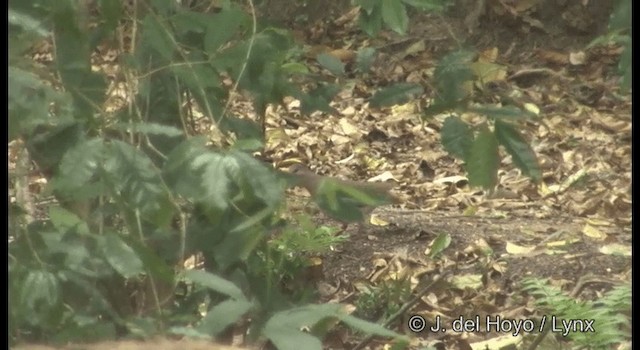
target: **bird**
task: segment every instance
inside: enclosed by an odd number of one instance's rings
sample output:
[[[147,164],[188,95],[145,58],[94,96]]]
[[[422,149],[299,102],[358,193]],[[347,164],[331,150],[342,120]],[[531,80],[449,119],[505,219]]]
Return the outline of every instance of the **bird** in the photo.
[[[293,175],[295,183],[307,190],[321,209],[335,219],[342,222],[344,231],[350,222],[361,222],[372,212],[375,207],[399,202],[397,197],[390,193],[395,184],[386,182],[365,182],[345,180],[329,176],[319,175],[309,170],[304,164],[296,163],[289,167],[289,173]]]

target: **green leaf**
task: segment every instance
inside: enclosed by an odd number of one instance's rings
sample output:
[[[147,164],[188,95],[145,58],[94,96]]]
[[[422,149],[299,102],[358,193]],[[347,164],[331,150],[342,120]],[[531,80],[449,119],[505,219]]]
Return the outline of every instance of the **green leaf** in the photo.
[[[614,31],[621,30],[630,29],[632,24],[632,0],[618,0],[614,6],[614,10],[611,14],[609,22],[609,31]]]
[[[90,231],[86,223],[78,217],[78,216],[67,210],[58,206],[51,206],[49,209],[49,216],[52,223],[57,230],[62,233],[68,231],[72,229],[77,229],[79,233],[84,234],[89,234]]]
[[[522,170],[524,175],[531,177],[535,182],[539,182],[542,178],[542,172],[538,163],[536,155],[531,147],[520,133],[511,125],[500,120],[496,120],[495,127],[495,134],[499,143],[504,146],[507,151],[512,157],[514,163],[518,168]]]
[[[113,194],[121,198],[128,207],[140,210],[144,217],[160,226],[166,226],[172,217],[172,207],[159,171],[147,155],[136,148],[122,141],[113,140],[110,145],[110,155],[107,159],[104,166],[108,176],[108,180],[113,190]]]
[[[346,324],[351,327],[359,330],[366,333],[375,335],[377,336],[395,338],[399,338],[405,341],[408,339],[395,332],[391,331],[378,324],[366,321],[343,313],[336,315],[340,320]]]
[[[143,244],[138,240],[134,239],[130,236],[121,237],[134,251],[136,255],[142,262],[146,272],[147,272],[153,277],[168,283],[173,283],[175,274],[172,266],[169,266],[166,261],[166,256],[161,257],[157,251]],[[179,255],[179,252],[175,251],[175,255]],[[173,246],[174,250],[178,250],[177,247]]]
[[[447,0],[401,0],[405,3],[413,7],[428,11],[431,11],[435,12],[444,10],[447,4]]]
[[[60,298],[60,288],[58,279],[53,273],[43,270],[32,270],[34,271],[29,271],[22,285],[20,297],[20,303],[30,311],[38,313],[40,307],[47,309],[51,308],[59,302]]]
[[[165,61],[169,62],[173,59],[176,47],[175,41],[171,33],[165,28],[169,25],[166,23],[160,23],[160,17],[154,16],[145,16],[142,22],[142,32],[143,34],[142,41],[154,49],[155,53],[162,57]]]
[[[495,119],[520,120],[528,120],[537,116],[533,113],[514,106],[474,106],[467,109],[468,111],[473,113],[482,114]]]
[[[446,104],[455,103],[467,97],[469,93],[465,88],[465,83],[469,82],[473,80],[473,72],[469,67],[474,55],[470,52],[462,50],[447,55],[441,59],[435,69],[434,75],[436,86],[437,94],[436,102]]]
[[[175,31],[179,36],[192,34],[196,33],[200,35],[204,34],[212,23],[212,15],[204,13],[199,13],[191,11],[182,11],[169,18],[175,29]],[[197,36],[200,40],[201,36]]]
[[[618,66],[618,70],[621,75],[622,73],[622,78],[620,82],[620,86],[623,93],[627,93],[631,89],[632,71],[632,44],[630,41],[625,44],[622,54],[621,52],[620,60]]]
[[[118,123],[114,125],[114,129],[117,130],[124,131],[132,133],[140,133],[146,135],[160,135],[170,137],[176,137],[184,135],[183,131],[175,127],[152,122],[142,122],[138,123]]]
[[[445,233],[440,233],[436,238],[431,246],[431,249],[429,253],[429,257],[432,259],[436,258],[441,253],[450,245],[451,241],[451,237],[450,235]]]
[[[318,206],[330,216],[338,220],[346,222],[355,222],[364,220],[364,216],[361,210],[363,206],[374,207],[393,203],[392,198],[386,193],[378,191],[355,188],[329,178],[325,178],[319,184],[314,199]]]
[[[60,165],[59,163],[66,152],[79,143],[84,140],[85,134],[82,124],[71,121],[61,122],[57,125],[44,128],[35,131],[27,140],[27,147],[31,156],[38,165],[40,169],[51,171]]]
[[[142,262],[133,249],[116,234],[114,233],[108,233],[103,236],[98,237],[98,241],[102,250],[103,256],[112,267],[123,277],[128,278],[136,276],[144,271]]]
[[[358,50],[356,58],[356,69],[360,72],[364,73],[369,71],[375,59],[376,50],[370,47],[366,47]]]
[[[56,66],[66,90],[73,96],[76,118],[93,123],[93,115],[102,105],[106,97],[107,83],[103,75],[91,71],[91,49],[89,43],[89,32],[79,24],[84,22],[83,15],[79,13],[77,7],[69,1],[56,2],[56,6],[53,12],[54,26],[54,31]]]
[[[307,66],[301,63],[297,62],[287,62],[282,65],[282,70],[287,74],[308,74],[309,70]]]
[[[102,20],[104,20],[107,26],[107,28],[112,30],[116,28],[120,19],[122,15],[122,4],[120,1],[104,0],[100,0],[100,12]]]
[[[59,172],[56,176],[54,184],[57,189],[67,192],[73,191],[81,188],[89,182],[99,169],[101,167],[107,151],[102,139],[96,138],[79,143],[65,153],[59,165]]]
[[[196,329],[201,333],[208,334],[212,336],[216,336],[228,327],[236,322],[252,308],[253,304],[245,300],[227,300],[218,304],[209,310],[207,314],[200,322]]]
[[[497,172],[499,164],[498,143],[494,134],[486,126],[478,135],[465,155],[465,168],[469,175],[469,182],[471,186],[480,186],[485,189],[493,189],[497,184]]]
[[[401,337],[397,333],[390,331],[379,325],[359,319],[349,315],[342,311],[342,305],[336,304],[324,304],[320,305],[310,305],[279,312],[272,316],[265,325],[263,334],[274,343],[278,349],[322,349],[322,344],[317,338],[299,330],[305,328],[312,328],[320,322],[328,318],[335,318],[339,319],[348,325],[364,332],[386,337]]]
[[[40,37],[46,37],[49,35],[49,31],[45,28],[39,20],[33,17],[28,14],[9,8],[8,11],[8,20],[10,25],[14,25],[20,27],[21,29],[30,33],[33,33]]]
[[[225,279],[208,272],[200,270],[187,270],[184,275],[185,279],[202,286],[229,297],[237,301],[248,302],[241,289],[231,282]]]
[[[363,6],[358,19],[358,23],[361,29],[370,36],[373,37],[381,30],[383,22],[381,10],[381,6],[377,4],[372,6],[369,13],[364,6]],[[370,1],[373,3],[377,3],[377,1]]]
[[[444,122],[441,132],[441,139],[445,150],[458,159],[465,159],[465,155],[470,148],[473,142],[473,133],[468,125],[458,117],[450,116]]]
[[[463,108],[465,107],[462,103],[455,101],[444,102],[442,101],[436,101],[427,107],[423,112],[421,118],[423,120],[428,120],[428,119],[445,112],[455,110],[459,108]]]
[[[376,108],[391,106],[405,103],[423,93],[423,88],[418,84],[404,83],[400,83],[377,91],[371,99],[370,104],[371,107]]]
[[[307,93],[303,93],[298,91],[293,94],[295,97],[301,101],[301,105],[300,109],[303,114],[307,115],[315,111],[321,111],[327,113],[338,113],[334,108],[330,106],[330,103],[334,97],[340,90],[340,86],[333,84],[322,84]]]
[[[336,316],[340,311],[341,306],[336,304],[325,304],[323,305],[310,305],[279,312],[274,315],[267,321],[263,332],[264,336],[271,340],[276,347],[281,350],[308,349],[322,349],[322,345],[319,339],[299,330],[305,328],[310,328],[322,320],[328,317]]]
[[[207,140],[203,137],[194,137],[185,140],[179,145],[169,154],[163,168],[163,176],[169,187],[173,189],[179,197],[181,196],[188,200],[198,201],[205,200],[206,195],[202,181],[203,177],[202,163],[193,163],[196,158],[211,151],[206,148],[205,144]]]
[[[61,119],[70,119],[72,110],[70,96],[66,93],[57,91],[50,86],[44,83],[39,77],[32,73],[10,65],[8,79],[8,117],[9,140],[12,140],[22,135],[28,135],[39,126],[51,123],[51,107],[55,106],[57,112],[56,116]]]
[[[218,123],[221,129],[227,132],[234,132],[238,139],[234,145],[235,148],[239,148],[244,150],[248,148],[249,151],[259,151],[255,148],[264,146],[264,137],[261,125],[254,121],[248,118],[242,118],[232,115],[227,115],[226,117],[221,119]]]
[[[381,8],[383,21],[388,26],[394,31],[400,34],[405,34],[408,28],[408,18],[404,4],[398,0],[381,0],[382,4]]]
[[[226,8],[221,11],[221,12],[211,16],[204,41],[204,45],[205,51],[211,55],[214,55],[220,47],[229,41],[236,33],[241,24],[246,20],[244,12],[237,9]]]
[[[376,7],[380,8],[380,4],[379,1],[375,0],[356,0],[355,3],[356,5],[360,6],[362,10],[364,10],[366,14],[371,14],[374,10]]]
[[[345,72],[345,66],[340,59],[332,55],[324,53],[320,53],[316,58],[319,64],[333,74],[337,76],[342,76]]]

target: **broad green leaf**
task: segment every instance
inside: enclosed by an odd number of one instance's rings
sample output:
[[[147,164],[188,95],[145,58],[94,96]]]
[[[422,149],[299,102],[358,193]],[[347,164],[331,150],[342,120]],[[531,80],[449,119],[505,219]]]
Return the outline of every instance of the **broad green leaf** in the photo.
[[[168,29],[168,23],[160,23],[160,17],[154,16],[146,16],[142,22],[143,38],[145,43],[155,50],[155,51],[159,56],[164,58],[167,62],[172,61],[176,47],[175,41]]]
[[[178,13],[171,17],[171,22],[174,26],[176,33],[180,35],[186,35],[195,33],[200,34],[204,34],[209,26],[210,26],[214,16],[204,13],[199,13],[191,11],[183,11]]]
[[[209,310],[206,316],[202,319],[197,327],[197,331],[201,333],[208,334],[212,336],[216,336],[223,331],[229,326],[235,323],[252,308],[253,304],[251,302],[244,300],[225,300]]]
[[[109,145],[109,154],[104,163],[105,174],[103,176],[104,182],[108,184],[111,194],[120,200],[122,204],[131,210],[139,210],[144,220],[151,222],[160,227],[165,227],[169,225],[173,217],[174,207],[171,202],[167,189],[160,175],[160,170],[154,164],[147,154],[132,146],[122,141],[113,140]]]
[[[465,107],[462,102],[454,101],[442,102],[444,101],[436,101],[430,105],[426,108],[424,110],[422,114],[421,119],[426,120],[440,114],[450,111]]]
[[[220,13],[216,14],[210,19],[204,41],[204,45],[205,51],[211,55],[214,55],[220,47],[226,43],[235,35],[237,30],[246,19],[244,12],[234,9],[223,9]]]
[[[449,234],[445,233],[440,233],[436,238],[430,248],[429,256],[432,260],[438,256],[450,245],[451,241],[451,237]]]
[[[332,55],[324,53],[320,53],[316,58],[319,64],[333,74],[337,76],[342,76],[345,72],[345,66],[340,59]]]
[[[322,84],[307,93],[304,93],[300,91],[296,91],[293,95],[301,101],[301,112],[306,115],[307,115],[315,111],[321,111],[327,113],[338,113],[334,108],[330,106],[330,103],[334,97],[340,90],[340,86],[333,84]]]
[[[362,10],[366,11],[367,14],[371,14],[375,8],[380,6],[380,2],[376,0],[357,0],[355,1],[356,5],[360,6]]]
[[[336,318],[341,320],[348,325],[359,330],[376,335],[388,337],[400,337],[397,333],[390,331],[379,325],[362,320],[349,315],[342,311],[342,305],[336,304],[325,304],[321,305],[310,305],[279,312],[266,322],[263,334],[273,342],[278,349],[322,349],[321,342],[316,338],[307,333],[300,332],[300,329],[307,328],[311,328],[319,322],[328,318]]]
[[[254,121],[248,118],[243,118],[233,115],[227,115],[226,117],[221,119],[218,123],[221,129],[225,131],[232,132],[236,135],[238,139],[234,145],[234,148],[248,149],[246,148],[241,148],[241,146],[246,147],[252,145],[255,147],[262,147],[264,144],[264,137],[261,125]],[[258,151],[258,149],[252,147],[247,151]],[[245,143],[243,144],[237,144],[239,143]]]
[[[440,60],[434,73],[434,77],[437,89],[437,94],[436,102],[446,104],[455,103],[469,96],[470,90],[464,85],[473,80],[473,73],[470,68],[470,64],[473,57],[473,53],[466,51],[458,51],[447,55]]]
[[[322,349],[322,345],[319,339],[307,333],[299,331],[304,328],[310,328],[322,320],[328,317],[335,317],[340,311],[341,306],[336,304],[326,304],[322,305],[310,305],[279,312],[274,315],[267,321],[263,332],[264,336],[271,340],[278,349],[292,350],[297,349]]]
[[[497,185],[497,172],[500,161],[498,151],[498,143],[494,134],[488,128],[484,127],[480,132],[471,145],[468,151],[465,155],[465,168],[469,175],[469,182],[471,186],[479,186],[487,190],[492,189]]]
[[[385,24],[390,28],[397,33],[402,34],[406,33],[408,26],[409,21],[405,6],[401,1],[397,0],[382,0],[381,12],[382,10],[382,18]]]
[[[448,0],[401,0],[405,3],[416,8],[428,11],[440,11],[444,10],[448,3]]]
[[[500,120],[496,120],[495,127],[495,134],[498,141],[507,151],[512,157],[514,164],[526,175],[532,178],[535,182],[539,182],[542,177],[542,172],[538,163],[536,155],[531,147],[520,133],[511,125]]]
[[[9,8],[8,11],[8,18],[9,24],[13,25],[18,26],[23,30],[28,32],[33,33],[41,37],[45,37],[49,35],[49,31],[45,28],[39,20],[33,17],[28,14]]]
[[[107,28],[112,30],[116,28],[122,15],[122,4],[120,1],[104,0],[100,0],[100,12],[102,20],[104,20],[107,26]]]
[[[72,229],[77,229],[79,233],[84,234],[89,234],[90,231],[86,223],[82,220],[76,215],[69,211],[61,207],[57,206],[51,206],[49,209],[49,216],[52,223],[57,230],[62,233],[68,231]]]
[[[374,108],[386,107],[405,103],[423,93],[423,87],[417,84],[407,83],[400,83],[395,85],[378,90],[370,100],[370,106]]]
[[[231,297],[234,300],[239,301],[248,302],[241,289],[231,282],[225,279],[208,272],[200,270],[189,270],[185,272],[185,279],[224,295]]]
[[[615,2],[616,3],[610,17],[608,29],[611,31],[630,29],[632,24],[632,12],[631,8],[632,0],[620,0]]]
[[[392,200],[388,194],[375,191],[368,191],[349,186],[333,180],[329,178],[322,180],[319,184],[314,199],[318,206],[330,216],[338,220],[346,222],[353,222],[362,221],[364,218],[361,208],[364,206],[374,207],[387,204],[391,204]]]
[[[158,252],[143,244],[139,240],[134,239],[130,236],[121,237],[134,251],[138,258],[142,261],[145,271],[149,273],[151,277],[156,278],[168,283],[174,282],[174,272],[173,267],[168,265],[164,256],[161,257]],[[173,249],[178,250],[174,245]],[[176,251],[176,255],[180,254]]]
[[[71,110],[71,102],[69,97],[66,93],[57,91],[43,82],[39,77],[28,71],[15,67],[10,66],[8,78],[8,122],[9,140],[13,140],[21,135],[29,135],[38,125],[45,125],[51,123],[50,110],[52,105],[56,106],[59,118],[70,118]]]
[[[101,167],[107,151],[102,139],[96,138],[79,143],[65,153],[59,165],[59,172],[56,176],[55,187],[63,191],[73,191],[79,189],[89,182],[99,169]]]
[[[620,86],[623,93],[627,93],[631,89],[632,67],[632,44],[630,41],[625,44],[622,54],[621,52],[620,60],[618,66],[618,70],[621,75],[622,73],[622,78],[620,82]]]
[[[197,198],[197,201],[222,211],[228,209],[232,193],[230,187],[232,183],[232,178],[239,175],[238,173],[237,164],[233,159],[217,153],[210,152],[194,157],[192,164],[188,170],[201,172],[202,176],[200,180],[201,191]]]
[[[161,135],[169,137],[176,137],[184,135],[183,131],[175,127],[151,122],[143,122],[139,123],[119,123],[114,125],[114,129],[134,133],[139,133],[147,135]]]
[[[465,155],[470,148],[473,142],[473,133],[468,125],[458,117],[454,116],[449,116],[444,122],[441,132],[441,139],[445,150],[458,159],[465,159]]]
[[[381,30],[383,22],[380,5],[372,5],[371,11],[367,12],[366,8],[363,7],[363,9],[360,13],[358,20],[359,25],[362,30],[370,36],[373,37]]]
[[[282,65],[282,67],[283,71],[287,74],[308,74],[309,70],[307,66],[301,63],[297,62],[287,62]]]
[[[372,334],[378,336],[393,338],[400,338],[406,341],[408,339],[395,332],[389,330],[378,324],[366,321],[344,313],[337,314],[337,316],[340,320],[349,326],[356,329],[368,334]]]
[[[93,123],[94,113],[100,109],[105,99],[107,86],[105,76],[91,71],[91,55],[92,49],[89,45],[89,32],[79,24],[85,22],[83,16],[71,1],[60,1],[55,3],[55,10],[53,11],[55,48],[56,66],[66,90],[73,96],[76,118],[82,120]]]
[[[59,302],[61,296],[59,282],[56,276],[51,272],[43,270],[33,270],[28,273],[23,283],[20,292],[20,303],[26,307],[30,311],[37,312],[39,307],[43,306],[46,308],[50,308]]]
[[[370,47],[366,47],[358,50],[356,60],[356,67],[358,71],[364,73],[369,71],[375,59],[376,50]]]
[[[209,88],[215,89],[220,88],[222,84],[218,75],[211,67],[204,65],[191,65],[187,66],[181,65],[176,66],[171,66],[170,70],[186,84],[188,88],[192,89],[194,93],[205,94]]]
[[[67,151],[84,140],[85,134],[83,124],[70,121],[62,121],[57,125],[38,130],[27,139],[27,147],[31,156],[41,169],[47,169],[50,171],[59,166],[59,163]]]
[[[136,276],[144,271],[142,262],[133,249],[116,234],[114,233],[108,233],[97,238],[100,245],[104,257],[114,269],[123,277],[128,278]]]
[[[255,249],[259,243],[263,241],[265,237],[265,232],[259,228],[254,228],[241,231],[230,232],[220,244],[212,248],[213,254],[215,261],[219,264],[221,269],[225,269],[234,264],[241,261],[245,261]],[[238,218],[241,214],[236,212],[235,214]]]
[[[502,107],[486,105],[480,105],[482,106],[469,107],[468,111],[473,113],[482,114],[494,119],[518,120],[529,119],[536,117],[534,113],[524,110],[514,106],[500,106]]]

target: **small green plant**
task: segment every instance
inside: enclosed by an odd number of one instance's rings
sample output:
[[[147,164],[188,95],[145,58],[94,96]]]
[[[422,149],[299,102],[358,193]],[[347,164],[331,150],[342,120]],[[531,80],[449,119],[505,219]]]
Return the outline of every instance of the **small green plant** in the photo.
[[[426,11],[442,11],[450,1],[446,0],[384,0],[380,1],[372,0],[357,0],[356,4],[360,6],[361,10],[359,20],[360,27],[363,31],[371,36],[375,35],[381,30],[383,25],[400,34],[405,34],[408,28],[409,22],[408,7]]]
[[[588,349],[609,349],[614,345],[631,339],[630,311],[631,307],[631,286],[617,286],[596,301],[580,301],[551,286],[545,281],[537,279],[526,279],[522,281],[523,290],[535,297],[537,305],[546,316],[548,327],[553,327],[552,321],[555,325],[551,332],[560,333],[574,342],[575,348]]]
[[[356,302],[357,314],[366,319],[377,320],[386,319],[398,311],[402,306],[406,302],[411,298],[411,288],[409,279],[399,279],[397,280],[386,280],[375,286],[368,286],[361,294]]]
[[[632,21],[631,14],[631,0],[618,0],[614,6],[614,10],[610,17],[608,28],[608,33],[595,39],[589,46],[601,45],[602,44],[612,43],[620,45],[624,48],[619,60],[618,71],[622,77],[620,82],[620,86],[623,92],[628,92],[631,87],[632,57],[631,53],[632,51],[631,28]]]

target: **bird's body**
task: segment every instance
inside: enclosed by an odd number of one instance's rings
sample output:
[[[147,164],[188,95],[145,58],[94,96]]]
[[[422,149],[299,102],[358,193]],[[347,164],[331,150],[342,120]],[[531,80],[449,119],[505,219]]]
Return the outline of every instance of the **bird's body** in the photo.
[[[289,168],[289,172],[295,176],[297,184],[306,189],[312,196],[321,208],[331,216],[343,222],[353,222],[362,221],[375,207],[388,204],[397,203],[398,199],[389,192],[395,185],[391,183],[371,182],[362,182],[340,179],[333,177],[317,175],[302,164],[294,164]]]
[[[296,163],[289,168],[289,172],[297,176],[300,185],[308,190],[312,197],[316,192],[321,182],[321,181],[329,179],[343,185],[355,188],[361,191],[374,194],[388,196],[391,201],[397,200],[388,192],[395,186],[393,183],[383,182],[363,182],[341,179],[333,177],[318,175],[310,170],[302,164]]]

